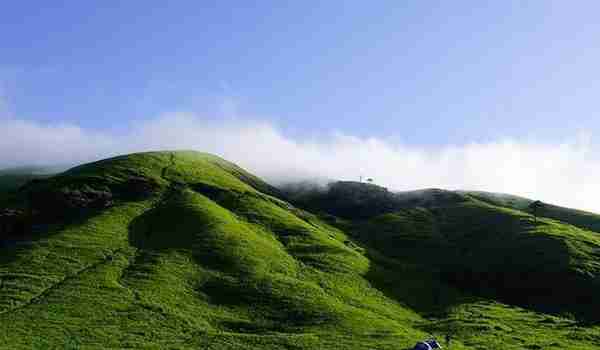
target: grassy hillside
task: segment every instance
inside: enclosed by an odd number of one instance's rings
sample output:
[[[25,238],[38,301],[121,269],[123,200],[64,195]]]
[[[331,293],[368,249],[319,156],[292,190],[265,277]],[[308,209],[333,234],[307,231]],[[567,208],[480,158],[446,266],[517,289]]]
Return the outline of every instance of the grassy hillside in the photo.
[[[567,223],[582,228],[596,232],[600,232],[600,215],[593,213],[575,209],[562,207],[554,205],[545,202],[538,210],[538,215],[544,217],[553,219]],[[511,195],[477,191],[466,191],[462,193],[493,205],[505,207],[528,212],[532,211],[528,208],[534,201],[530,199]]]
[[[405,193],[392,193],[369,184],[339,182],[322,191],[295,197],[296,202],[306,207],[344,216],[347,220],[343,227],[358,240],[392,258],[425,266],[431,270],[439,271],[445,281],[468,292],[513,303],[547,312],[574,312],[580,316],[593,319],[600,310],[600,301],[593,297],[600,289],[600,236],[595,232],[576,227],[567,223],[582,217],[577,211],[563,210],[558,216],[566,222],[541,218],[537,221],[527,212],[530,201],[519,197],[487,194],[480,192],[460,193],[438,190],[428,190]],[[539,215],[544,216],[550,213],[559,213],[552,207],[545,204]],[[589,217],[591,227],[600,221],[593,222],[591,213]],[[352,212],[361,212],[363,216],[352,216]],[[360,186],[368,195],[354,189]],[[350,200],[343,201],[347,191]],[[519,211],[508,207],[524,209]]]
[[[344,233],[325,224],[315,217],[256,189],[271,190],[267,184],[229,163],[210,155],[189,152],[140,154],[112,159],[75,168],[57,177],[30,186],[27,190],[48,229],[35,238],[4,249],[0,259],[0,344],[9,344],[9,348],[45,348],[73,344],[84,347],[163,347],[202,348],[203,344],[213,343],[213,348],[280,348],[293,345],[309,348],[338,348],[342,343],[359,349],[379,343],[383,346],[407,345],[426,334],[417,327],[423,320],[421,316],[373,288],[365,277],[372,267],[360,248],[350,243]],[[69,212],[69,217],[58,216],[57,208]],[[102,198],[102,207],[98,209],[98,198]],[[52,215],[44,215],[43,210],[51,210]]]
[[[388,194],[377,188],[351,190],[341,187],[334,198],[312,194],[308,203],[303,195],[293,198],[298,207],[284,201],[280,192],[249,173],[215,156],[193,152],[156,152],[123,156],[80,166],[46,180],[29,183],[12,205],[26,214],[27,230],[5,234],[0,259],[0,348],[13,349],[83,348],[278,349],[407,349],[430,332],[440,337],[448,333],[453,334],[452,349],[595,349],[600,341],[600,327],[569,298],[580,297],[580,287],[597,291],[599,240],[593,233],[546,218],[533,226],[530,215],[437,190],[388,199]],[[585,275],[568,297],[552,299],[566,302],[547,309],[515,299],[494,284],[477,284],[472,277],[487,267],[506,272],[510,282],[525,260],[532,277],[544,272],[559,273],[558,277]],[[513,250],[517,259],[503,271],[500,262]],[[524,294],[539,297],[528,283],[515,285]],[[322,216],[297,208],[317,206]],[[483,251],[462,251],[468,246],[484,247]],[[525,253],[532,249],[550,253],[546,255]],[[467,266],[476,268],[466,276]]]
[[[440,271],[444,279],[453,285],[475,294],[546,312],[559,313],[571,313],[593,320],[600,310],[600,301],[593,296],[600,290],[600,238],[597,234],[552,220],[541,219],[537,222],[528,214],[473,201],[467,201],[441,207],[409,209],[375,217],[365,222],[357,222],[353,228],[357,238],[387,255],[397,259],[425,265]]]
[[[426,294],[408,304],[422,314],[429,312],[422,307],[427,299],[451,320],[455,321],[455,311],[475,306],[464,295],[472,295],[474,299],[491,300],[519,307],[553,324],[557,319],[548,315],[577,320],[586,325],[599,323],[600,303],[596,297],[600,289],[600,238],[597,232],[586,229],[600,223],[593,215],[585,216],[589,221],[584,225],[580,222],[582,212],[565,208],[555,216],[565,220],[547,219],[556,207],[546,205],[540,216],[545,216],[535,221],[527,208],[533,201],[513,196],[493,197],[480,192],[459,193],[434,189],[401,193],[393,193],[370,184],[339,182],[326,187],[300,191],[288,188],[289,196],[298,205],[308,209],[321,212],[321,217],[341,228],[367,249],[374,250],[387,258],[412,264],[433,273],[444,283],[460,290],[458,298],[442,288],[433,288]],[[507,317],[513,310],[495,304],[492,309]],[[457,329],[456,323],[443,321],[444,331]],[[479,318],[472,326],[489,318],[486,312],[478,311]],[[595,334],[591,339],[597,340],[597,328],[591,327],[586,330]],[[561,339],[558,335],[550,333],[549,339]],[[504,324],[514,330],[513,320]],[[489,326],[497,331],[504,327]],[[398,299],[411,300],[403,295]],[[564,348],[574,346],[561,343]],[[434,318],[444,317],[437,313]],[[503,348],[509,345],[505,344],[496,348]]]

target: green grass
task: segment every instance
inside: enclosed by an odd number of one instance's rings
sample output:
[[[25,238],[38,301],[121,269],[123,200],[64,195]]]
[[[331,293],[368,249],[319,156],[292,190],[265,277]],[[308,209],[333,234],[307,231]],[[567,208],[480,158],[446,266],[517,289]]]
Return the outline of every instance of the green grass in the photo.
[[[119,348],[228,349],[407,349],[430,332],[440,337],[447,333],[454,333],[452,349],[560,349],[595,349],[600,340],[600,327],[580,324],[580,310],[567,302],[554,316],[543,312],[538,305],[526,305],[489,290],[475,290],[473,285],[450,282],[449,273],[464,273],[470,265],[487,270],[510,255],[514,262],[507,271],[525,266],[530,271],[542,273],[548,265],[568,277],[582,271],[593,277],[574,286],[600,291],[591,281],[597,281],[600,241],[595,233],[545,218],[535,226],[529,214],[464,198],[444,197],[441,207],[404,207],[358,219],[316,215],[285,202],[280,192],[244,170],[215,156],[193,152],[154,152],[124,156],[80,166],[28,188],[27,192],[91,193],[98,190],[113,194],[113,205],[102,210],[90,209],[52,223],[32,241],[0,249],[0,348],[12,349]],[[132,178],[145,179],[155,187],[148,196],[127,196]],[[465,246],[484,247],[484,251],[462,256]],[[526,252],[533,248],[548,253],[531,259]],[[423,250],[435,251],[436,259],[424,259]]]
[[[390,257],[403,261],[408,261],[433,271],[438,271],[442,279],[453,285],[482,296],[529,307],[535,310],[554,313],[573,312],[582,317],[596,319],[600,303],[594,296],[600,285],[600,238],[598,234],[550,219],[540,219],[536,222],[529,214],[476,201],[467,201],[455,204],[432,208],[409,209],[395,213],[378,216],[363,222],[357,222],[352,230],[356,238]]]
[[[545,202],[539,210],[538,216],[553,219],[595,232],[600,232],[600,215],[593,213],[580,210],[562,207],[554,205]],[[486,192],[469,191],[463,193],[475,198],[493,205],[500,206],[530,212],[528,206],[535,201],[521,197],[503,194],[499,194]]]

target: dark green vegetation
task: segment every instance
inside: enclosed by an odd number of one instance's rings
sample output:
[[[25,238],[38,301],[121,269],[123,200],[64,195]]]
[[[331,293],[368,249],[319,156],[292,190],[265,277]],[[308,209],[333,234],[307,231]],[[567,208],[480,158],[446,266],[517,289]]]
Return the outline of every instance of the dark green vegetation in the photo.
[[[19,187],[31,180],[38,177],[34,175],[0,175],[0,193],[6,193],[14,191]]]
[[[7,204],[8,201],[14,197],[19,188],[31,180],[48,178],[54,174],[59,172],[59,168],[53,167],[40,167],[30,166],[28,167],[22,167],[0,170],[0,207]]]
[[[406,349],[428,334],[453,334],[453,349],[596,349],[600,343],[598,305],[592,296],[600,291],[600,234],[542,216],[536,224],[529,213],[464,194],[435,190],[393,194],[373,185],[340,182],[326,191],[294,190],[283,193],[234,165],[216,157],[194,152],[160,152],[129,155],[80,166],[54,177],[26,185],[10,203],[24,225],[4,232],[5,245],[0,251],[0,348],[166,348],[199,349]]]
[[[58,173],[59,168],[49,167],[32,167],[22,167],[0,170],[0,193],[5,193],[14,191],[29,181],[35,179],[40,179],[49,177],[53,174]]]
[[[403,261],[426,266],[438,272],[441,278],[449,284],[469,292],[552,313],[571,312],[592,321],[600,310],[600,300],[593,297],[600,289],[600,234],[555,221],[542,218],[537,222],[527,211],[531,201],[502,197],[504,206],[522,207],[523,211],[493,205],[467,193],[457,193],[439,190],[428,190],[403,193],[391,193],[382,188],[370,190],[374,185],[339,182],[324,190],[296,196],[296,202],[317,210],[329,208],[329,212],[348,220],[346,231],[363,243],[390,257]],[[560,212],[547,204],[538,210],[538,217],[552,215],[579,224],[578,218],[591,217],[566,209]],[[362,187],[363,192],[355,189]],[[362,220],[355,219],[364,216]]]

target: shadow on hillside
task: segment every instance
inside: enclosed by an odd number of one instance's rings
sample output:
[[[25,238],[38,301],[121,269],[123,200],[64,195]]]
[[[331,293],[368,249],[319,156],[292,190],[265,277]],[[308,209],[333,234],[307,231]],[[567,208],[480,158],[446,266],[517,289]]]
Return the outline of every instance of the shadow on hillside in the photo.
[[[471,270],[434,273],[395,263],[383,262],[371,258],[372,264],[365,277],[372,285],[388,297],[410,308],[425,317],[442,318],[447,317],[452,308],[465,303],[473,303],[485,300],[496,300],[505,304],[518,306],[532,311],[576,318],[581,326],[599,325],[600,304],[595,297],[598,286],[598,282],[585,276],[576,274],[572,271],[556,272],[531,271],[527,272],[495,271],[475,272]]]
[[[60,231],[69,227],[82,225],[87,221],[100,214],[102,210],[88,210],[77,215],[73,215],[67,218],[62,217],[53,219],[50,217],[34,217],[31,221],[18,225],[21,226],[10,232],[4,232],[0,236],[0,266],[13,262],[20,256],[25,254],[37,243],[51,237]]]
[[[526,220],[509,220],[495,217],[492,223],[482,222],[482,216],[460,217],[460,226],[447,225],[445,234],[452,239],[444,246],[434,249],[425,243],[419,248],[418,241],[410,240],[410,247],[423,254],[392,255],[402,251],[401,239],[384,248],[392,256],[382,255],[371,249],[370,259],[373,263],[366,277],[373,285],[388,296],[426,316],[443,317],[453,305],[484,299],[490,299],[518,306],[538,312],[574,317],[587,324],[600,324],[600,302],[595,296],[600,290],[600,279],[583,268],[573,267],[573,253],[565,240],[559,237],[533,233],[534,224]]]
[[[170,217],[159,207],[155,207],[143,213],[132,220],[128,227],[129,235],[129,244],[139,249],[156,250],[179,249],[190,248],[193,241],[191,235],[183,235],[179,234],[177,218]],[[166,227],[169,223],[171,226],[171,234]]]
[[[205,244],[197,233],[209,228],[211,223],[203,221],[202,216],[184,212],[184,208],[174,205],[160,205],[147,211],[133,220],[129,226],[129,240],[131,245],[139,248],[138,254],[128,268],[133,274],[125,274],[124,280],[133,275],[139,276],[152,270],[150,266],[160,263],[160,255],[170,251],[188,251],[196,263],[206,269],[224,272],[225,273],[213,275],[201,281],[197,281],[195,288],[204,301],[209,300],[211,304],[226,308],[250,307],[254,312],[251,320],[245,319],[217,318],[213,321],[230,332],[256,334],[278,332],[287,332],[292,328],[327,322],[329,316],[326,310],[322,308],[294,302],[293,298],[273,292],[279,288],[295,293],[291,289],[297,285],[288,284],[287,278],[276,279],[247,273],[246,267],[236,263],[212,244]]]
[[[402,263],[394,259],[384,257],[370,248],[368,255],[371,262],[371,266],[365,277],[374,287],[383,293],[389,298],[406,306],[426,317],[444,317],[451,308],[466,302],[475,302],[477,297],[467,297],[465,293],[458,290],[443,282],[438,274],[416,265]]]
[[[534,226],[529,220],[519,220],[520,232],[529,232],[524,234],[502,235],[501,231],[491,233],[501,237],[477,241],[474,235],[470,235],[471,244],[467,248],[462,244],[455,262],[450,261],[440,266],[444,280],[448,283],[470,293],[539,312],[559,315],[570,314],[581,320],[591,320],[600,321],[597,316],[600,311],[600,304],[594,296],[600,289],[599,281],[587,272],[573,265],[573,257],[579,253],[571,250],[565,239],[551,236],[529,233]]]
[[[100,177],[68,178],[59,176],[48,179],[36,179],[28,182],[13,193],[11,197],[7,197],[0,201],[0,264],[9,263],[30,249],[36,242],[50,237],[55,233],[69,227],[80,225],[100,214],[105,210],[123,202],[144,200],[155,194],[159,187],[156,181],[141,177],[138,173],[130,171],[128,179],[119,184],[111,184],[107,179]]]
[[[203,217],[193,212],[187,212],[185,206],[179,206],[174,202],[167,204],[171,200],[177,201],[178,190],[174,190],[169,196],[156,206],[146,211],[132,220],[128,226],[129,236],[129,244],[150,254],[165,252],[171,250],[182,250],[191,251],[193,260],[209,268],[221,269],[232,265],[221,254],[208,248],[202,241],[203,237],[198,237],[196,232],[203,230],[203,226],[210,226],[210,222],[205,222]]]
[[[529,219],[487,207],[455,207],[433,212],[440,235],[431,236],[439,241],[437,246],[431,244],[431,240],[409,238],[403,241],[402,232],[378,246],[363,237],[362,241],[367,248],[369,258],[372,263],[365,277],[373,286],[389,297],[427,317],[443,317],[455,306],[468,302],[490,299],[545,313],[575,315],[578,319],[599,324],[600,302],[595,296],[600,289],[600,280],[595,276],[573,266],[572,261],[573,254],[564,237],[538,233],[545,232],[545,228],[535,224]],[[195,243],[192,233],[199,229],[197,220],[186,220],[186,216],[182,209],[159,206],[150,210],[133,220],[129,228],[131,245],[148,250],[161,251],[167,249],[190,249]],[[197,245],[193,254],[201,254],[203,265],[221,268],[229,264],[209,249],[197,251]]]

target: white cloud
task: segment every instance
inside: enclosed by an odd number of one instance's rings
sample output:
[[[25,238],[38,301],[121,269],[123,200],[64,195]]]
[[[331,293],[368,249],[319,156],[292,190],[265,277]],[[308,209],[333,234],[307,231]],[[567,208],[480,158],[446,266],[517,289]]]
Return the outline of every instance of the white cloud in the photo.
[[[41,164],[46,165],[57,164],[66,164],[94,160],[109,155],[115,154],[121,144],[120,140],[115,139],[109,136],[88,131],[72,125],[45,125],[29,121],[9,118],[0,119],[0,167],[7,167],[19,165]]]
[[[104,134],[70,125],[47,125],[16,119],[0,119],[0,167],[28,164],[73,163],[93,160],[123,153],[138,151],[168,149],[194,149],[218,154],[271,181],[289,181],[318,178],[357,180],[360,175],[374,178],[375,182],[395,190],[404,190],[433,187],[452,189],[473,189],[511,193],[562,205],[600,212],[600,203],[597,199],[600,192],[600,161],[592,156],[592,146],[581,137],[554,144],[547,144],[507,139],[494,142],[442,147],[434,150],[394,144],[375,138],[362,138],[341,134],[332,134],[329,138],[300,140],[288,138],[267,122],[230,119],[221,122],[209,121],[194,114],[174,113],[137,125],[125,135]]]

